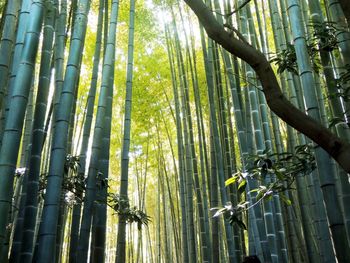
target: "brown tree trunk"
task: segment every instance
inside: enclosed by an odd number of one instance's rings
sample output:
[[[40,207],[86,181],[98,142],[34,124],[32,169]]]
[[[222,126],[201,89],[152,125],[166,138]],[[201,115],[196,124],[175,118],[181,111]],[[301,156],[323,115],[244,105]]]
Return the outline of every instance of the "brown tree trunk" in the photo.
[[[278,82],[276,76],[264,55],[244,41],[234,37],[234,33],[226,31],[224,27],[217,21],[207,6],[200,0],[184,0],[194,12],[205,29],[209,37],[215,41],[232,54],[240,58],[251,66],[255,71],[262,85],[263,89],[268,105],[272,111],[288,124],[307,136],[326,151],[342,166],[344,170],[350,173],[350,145],[335,135],[328,129],[324,127],[313,119],[292,105],[282,93]]]
[[[350,25],[350,1],[348,0],[339,0],[339,4],[340,4],[342,8],[347,21],[348,25]]]

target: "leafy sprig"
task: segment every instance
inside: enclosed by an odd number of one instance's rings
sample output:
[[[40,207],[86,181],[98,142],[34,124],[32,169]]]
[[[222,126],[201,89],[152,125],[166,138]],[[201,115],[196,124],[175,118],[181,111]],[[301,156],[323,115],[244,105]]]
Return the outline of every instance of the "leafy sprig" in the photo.
[[[217,217],[223,215],[232,224],[236,223],[240,228],[247,229],[242,219],[242,213],[247,211],[262,202],[270,200],[272,196],[278,194],[281,200],[287,205],[291,205],[292,203],[284,193],[286,190],[290,190],[295,180],[296,176],[308,174],[316,168],[315,161],[311,146],[307,144],[307,145],[296,146],[294,153],[270,154],[266,151],[260,155],[252,155],[248,158],[253,163],[253,167],[244,172],[237,172],[230,178],[225,181],[225,187],[234,184],[238,184],[238,194],[243,193],[246,189],[248,180],[255,179],[261,181],[265,181],[259,179],[264,179],[268,176],[273,179],[264,184],[261,184],[256,188],[249,191],[248,194],[256,193],[253,203],[245,201],[240,202],[236,206],[230,203],[221,208],[212,208],[212,210],[217,210],[213,217]]]
[[[119,215],[123,215],[127,222],[130,223],[137,223],[138,229],[141,230],[142,225],[146,225],[147,226],[150,221],[150,217],[144,212],[136,207],[137,206],[130,207],[129,202],[129,200],[121,197],[117,194],[113,193],[108,193],[107,205],[110,207]]]

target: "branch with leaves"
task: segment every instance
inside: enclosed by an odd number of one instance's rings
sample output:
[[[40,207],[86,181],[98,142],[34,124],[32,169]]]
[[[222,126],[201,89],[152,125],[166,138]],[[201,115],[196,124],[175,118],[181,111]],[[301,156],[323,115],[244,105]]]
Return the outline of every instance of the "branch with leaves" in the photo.
[[[274,72],[269,62],[261,52],[239,39],[232,36],[231,32],[226,31],[223,25],[218,22],[211,11],[202,0],[184,0],[194,12],[205,29],[209,37],[219,44],[230,53],[248,63],[255,71],[262,85],[264,94],[268,105],[272,111],[284,121],[291,126],[308,137],[325,150],[333,157],[346,172],[350,173],[350,144],[340,138],[329,130],[328,128],[324,127],[315,120],[294,106],[283,94]]]
[[[65,193],[65,199],[66,203],[70,205],[76,203],[81,203],[83,200],[83,195],[86,189],[86,182],[84,174],[78,172],[80,164],[79,161],[79,156],[74,156],[70,154],[67,154],[64,166],[64,176],[62,184],[62,188]],[[41,193],[46,189],[47,181],[47,174],[43,174],[40,178],[39,183],[39,189]]]
[[[260,155],[252,155],[248,158],[255,164],[252,168],[245,172],[237,172],[224,183],[227,186],[238,183],[238,193],[240,194],[245,191],[248,179],[252,179],[260,181],[269,175],[274,180],[266,185],[261,185],[256,188],[249,191],[249,193],[256,193],[253,204],[244,200],[236,205],[229,203],[222,208],[213,208],[210,210],[217,210],[213,217],[217,217],[222,215],[229,220],[230,224],[237,224],[240,228],[247,229],[242,219],[242,214],[262,202],[263,201],[270,201],[273,195],[278,194],[281,200],[287,205],[291,205],[291,201],[287,197],[284,192],[291,189],[295,180],[296,176],[305,175],[310,173],[316,168],[315,159],[310,145],[303,145],[295,147],[295,153],[270,154],[266,152]]]
[[[128,199],[121,198],[118,194],[113,193],[109,193],[108,198],[107,205],[113,209],[118,215],[122,215],[121,214],[125,216],[127,222],[132,223],[137,223],[138,229],[141,230],[142,225],[143,225],[147,226],[150,221],[150,217],[144,212],[136,207],[137,206],[130,207]]]

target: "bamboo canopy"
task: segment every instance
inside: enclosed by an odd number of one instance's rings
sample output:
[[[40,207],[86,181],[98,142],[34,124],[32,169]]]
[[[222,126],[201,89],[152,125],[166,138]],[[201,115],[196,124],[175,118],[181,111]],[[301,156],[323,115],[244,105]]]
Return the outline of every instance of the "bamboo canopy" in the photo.
[[[350,257],[350,88],[350,4],[345,0],[194,0],[174,1],[138,0],[0,0],[0,262],[27,263],[129,262],[230,263],[251,262],[282,263],[347,262]]]

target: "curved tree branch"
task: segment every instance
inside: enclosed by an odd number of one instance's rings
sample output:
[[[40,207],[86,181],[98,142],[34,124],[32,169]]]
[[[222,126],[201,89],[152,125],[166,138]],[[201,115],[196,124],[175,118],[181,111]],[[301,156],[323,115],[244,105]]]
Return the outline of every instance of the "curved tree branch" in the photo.
[[[343,10],[345,16],[347,20],[348,25],[350,25],[350,1],[348,0],[339,0],[339,3]]]
[[[262,53],[246,43],[234,37],[228,32],[224,28],[216,19],[208,7],[200,0],[184,0],[194,12],[205,29],[209,37],[219,44],[230,53],[240,58],[251,66],[255,71],[262,85],[266,100],[268,105],[272,111],[288,124],[307,136],[331,155],[340,165],[346,172],[350,173],[350,145],[335,135],[329,130],[301,111],[291,104],[283,94],[281,90],[275,74],[266,58]]]

